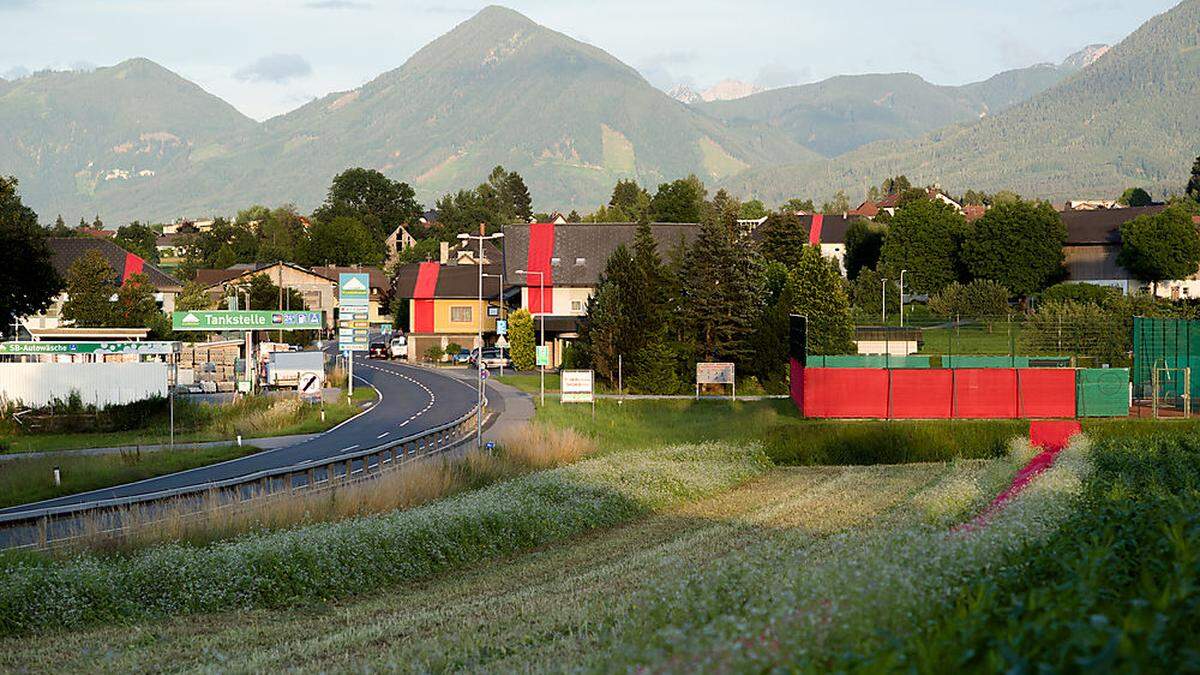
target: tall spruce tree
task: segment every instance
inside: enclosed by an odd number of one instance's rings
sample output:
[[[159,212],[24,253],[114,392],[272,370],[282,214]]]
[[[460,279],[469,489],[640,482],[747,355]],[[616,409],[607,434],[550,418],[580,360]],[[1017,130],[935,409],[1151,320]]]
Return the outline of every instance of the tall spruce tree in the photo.
[[[587,360],[599,376],[610,382],[615,382],[620,357],[630,354],[640,346],[640,336],[636,334],[631,325],[631,315],[626,303],[630,292],[636,285],[637,274],[632,256],[625,245],[620,245],[608,259],[593,296],[589,300],[586,315],[582,318],[579,344],[583,349]]]
[[[682,314],[696,343],[695,356],[699,359],[744,362],[752,350],[751,337],[761,306],[760,293],[762,272],[752,249],[736,240],[733,230],[736,209],[729,211],[728,203],[715,199],[703,218],[697,238],[690,250],[683,282],[684,294]]]
[[[760,250],[764,259],[769,262],[777,262],[789,268],[797,264],[804,248],[807,244],[808,235],[799,216],[792,212],[772,213],[761,226],[762,234]]]
[[[1194,201],[1200,202],[1200,157],[1197,157],[1194,163],[1189,181],[1186,187],[1186,194]]]

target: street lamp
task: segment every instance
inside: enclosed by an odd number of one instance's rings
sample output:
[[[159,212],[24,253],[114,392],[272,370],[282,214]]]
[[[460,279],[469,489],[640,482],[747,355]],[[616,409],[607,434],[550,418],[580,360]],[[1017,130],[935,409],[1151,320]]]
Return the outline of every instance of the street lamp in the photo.
[[[479,312],[477,320],[477,338],[479,353],[476,363],[477,369],[477,408],[476,417],[477,425],[476,437],[477,447],[482,447],[482,424],[484,396],[484,380],[483,375],[484,369],[482,353],[483,349],[483,333],[482,328],[485,311],[483,301],[483,243],[487,240],[498,240],[504,236],[502,232],[498,232],[491,235],[485,235],[485,225],[480,222],[478,235],[473,235],[462,233],[458,235],[458,239],[465,242],[470,241],[478,241],[479,255],[477,261],[479,270],[478,285],[478,296]]]
[[[900,275],[899,294],[900,310],[900,320],[899,325],[903,328],[904,322],[904,276],[907,272],[907,270],[902,269]]]
[[[502,274],[485,274],[481,275],[486,278],[496,278],[499,286],[498,305],[499,303],[498,312],[506,309],[504,298],[504,278]],[[500,351],[500,376],[504,375],[504,352],[503,347],[499,347]],[[505,310],[504,317],[507,320],[507,313]]]
[[[881,308],[881,320],[882,324],[886,329],[886,284],[890,281],[886,278],[882,278],[881,283],[882,287],[881,296],[882,303]]]
[[[514,271],[515,274],[523,276],[534,275],[538,276],[540,304],[540,318],[541,346],[545,349],[545,301],[544,294],[545,288],[544,279],[545,273],[540,271],[524,270],[519,269]],[[545,379],[544,381],[545,370],[544,366],[539,365],[540,377],[540,401],[543,406],[545,403]]]

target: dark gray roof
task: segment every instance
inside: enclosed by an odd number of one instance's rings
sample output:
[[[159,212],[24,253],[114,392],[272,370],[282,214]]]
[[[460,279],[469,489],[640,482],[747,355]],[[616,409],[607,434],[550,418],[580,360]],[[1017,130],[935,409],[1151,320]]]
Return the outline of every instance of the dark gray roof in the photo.
[[[558,264],[552,266],[554,285],[591,287],[597,284],[609,257],[621,244],[632,245],[639,224],[633,223],[568,223],[555,226],[553,258],[558,258]],[[527,268],[531,225],[522,223],[504,226],[504,264],[506,284],[525,285],[524,277],[514,274],[515,270]],[[696,238],[699,228],[697,224],[653,223],[650,228],[659,246],[659,255],[665,258],[670,250],[683,241],[689,244]]]
[[[440,299],[478,298],[479,292],[479,267],[465,263],[464,265],[440,265],[434,297]],[[400,267],[391,283],[395,298],[413,298],[421,263],[411,263]],[[496,278],[483,278],[483,295],[485,299],[493,299],[498,296],[500,283]],[[501,269],[499,265],[486,265],[483,270],[485,274],[498,275]]]
[[[1112,244],[1120,242],[1119,228],[1127,222],[1143,215],[1153,215],[1161,212],[1166,208],[1163,204],[1153,206],[1095,210],[1087,211],[1063,211],[1060,215],[1067,230],[1067,245],[1085,245]]]
[[[74,237],[56,238],[52,237],[47,240],[52,253],[52,263],[58,273],[65,279],[72,264],[89,251],[97,251],[113,269],[118,283],[125,277],[126,264],[131,258],[142,261],[142,272],[146,275],[151,285],[160,291],[169,290],[177,291],[182,289],[181,282],[163,272],[159,268],[135,255],[128,252],[110,240],[90,237]]]

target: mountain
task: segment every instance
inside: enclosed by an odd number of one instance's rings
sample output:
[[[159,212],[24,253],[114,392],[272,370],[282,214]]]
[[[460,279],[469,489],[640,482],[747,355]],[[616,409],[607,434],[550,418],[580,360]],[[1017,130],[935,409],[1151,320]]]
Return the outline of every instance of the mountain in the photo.
[[[1003,111],[1050,88],[1093,61],[1104,45],[1094,45],[1071,56],[1060,65],[1044,64],[1003,72],[984,81],[960,86],[936,86],[911,73],[877,74],[835,77],[817,83],[773,89],[734,100],[701,105],[701,109],[735,128],[745,128],[764,125],[783,131],[794,141],[826,157],[837,156],[873,141],[910,138],[956,123],[966,122]]]
[[[678,84],[666,93],[670,97],[685,104],[693,104],[702,100],[701,95],[689,86],[685,84]]]
[[[733,79],[725,79],[700,93],[701,99],[707,102],[736,100],[764,91],[764,87]]]
[[[801,194],[821,199],[840,189],[857,196],[887,176],[904,173],[916,183],[937,183],[954,193],[971,188],[991,191],[1005,189],[1046,198],[1115,197],[1126,187],[1139,184],[1158,196],[1169,190],[1180,191],[1200,146],[1200,33],[1200,0],[1187,0],[1149,21],[1120,43],[1046,91],[1003,112],[966,124],[953,125],[913,140],[876,142],[834,159],[751,170],[725,182],[729,188],[772,201]]]
[[[695,172],[709,183],[748,168],[812,154],[769,130],[733,130],[656,90],[633,69],[603,51],[539,25],[511,10],[490,6],[415,53],[406,63],[354,90],[331,94],[262,124],[257,133],[238,136],[239,145],[224,152],[191,153],[184,165],[111,193],[96,193],[97,209],[115,217],[172,217],[181,213],[225,212],[256,202],[275,204],[291,200],[305,210],[319,205],[333,176],[352,165],[374,168],[413,185],[427,204],[445,192],[479,183],[497,163],[522,174],[539,204],[590,210],[606,200],[617,178],[633,178],[651,185]]]
[[[44,221],[59,213],[74,217],[109,211],[108,197],[124,193],[123,187],[138,183],[154,184],[158,175],[182,171],[194,158],[210,157],[229,151],[226,142],[257,131],[257,124],[205,90],[146,59],[135,59],[85,73],[45,71],[0,84],[0,173],[17,175],[25,202],[37,206]]]
[[[1063,63],[1063,67],[1078,70],[1092,64],[1111,49],[1110,45],[1102,44],[1089,45],[1089,46],[1067,58]]]

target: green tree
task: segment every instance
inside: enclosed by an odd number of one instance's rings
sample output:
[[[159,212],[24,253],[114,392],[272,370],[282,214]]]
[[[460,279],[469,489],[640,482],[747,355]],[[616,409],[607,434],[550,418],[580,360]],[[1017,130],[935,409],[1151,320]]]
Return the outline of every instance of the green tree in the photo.
[[[509,315],[509,340],[511,347],[511,356],[514,366],[518,370],[526,371],[534,369],[536,364],[534,329],[534,319],[527,309],[519,309]]]
[[[1196,273],[1200,263],[1200,240],[1192,216],[1195,210],[1182,204],[1176,204],[1158,214],[1140,216],[1120,226],[1122,246],[1116,262],[1140,280],[1151,283],[1156,292],[1158,282],[1175,279],[1185,279]]]
[[[913,187],[906,175],[898,175],[900,176],[890,177],[884,180],[880,187],[885,195],[894,195],[901,194],[909,190]]]
[[[1012,294],[1010,290],[998,282],[985,279],[977,279],[972,281],[964,287],[964,314],[974,317],[989,319],[1005,317],[1010,313],[1009,299]]]
[[[761,200],[754,199],[742,203],[739,213],[739,218],[747,220],[757,220],[767,216],[767,211]]]
[[[845,235],[845,267],[848,278],[852,279],[856,278],[860,271],[866,268],[875,269],[878,265],[884,240],[887,230],[886,225],[876,223],[863,219],[851,221]]]
[[[304,257],[305,239],[307,235],[301,218],[294,206],[290,204],[258,214],[256,232],[258,240],[257,261],[262,262],[289,261],[297,261]]]
[[[17,189],[17,178],[0,176],[0,248],[5,254],[5,264],[0,265],[0,319],[4,324],[0,331],[7,330],[12,319],[36,313],[46,308],[63,287],[63,281],[51,263],[52,254],[46,239],[46,232],[39,226],[36,213],[22,204]]]
[[[981,206],[988,205],[991,201],[989,196],[985,193],[981,191],[967,190],[960,200],[960,203],[964,205],[977,205]]]
[[[408,224],[418,219],[424,208],[416,201],[414,189],[406,183],[392,180],[377,170],[361,168],[350,168],[333,178],[324,204],[313,214],[315,219],[332,223],[336,218],[349,216],[364,224],[372,242],[382,252],[384,239],[398,226]]]
[[[854,330],[846,284],[837,269],[834,261],[824,258],[817,247],[806,247],[805,252],[797,266],[791,271],[784,291],[791,300],[791,313],[808,317],[808,350],[810,354],[820,355],[854,353]]]
[[[807,214],[811,214],[816,210],[812,199],[804,199],[794,198],[789,200],[780,206],[779,211],[789,213],[796,214],[800,212]]]
[[[651,201],[650,208],[653,219],[659,222],[686,223],[700,222],[703,211],[707,191],[701,181],[694,174],[685,179],[679,179],[669,183],[660,184]]]
[[[880,272],[888,276],[898,278],[901,270],[907,270],[912,280],[905,283],[918,293],[934,293],[960,277],[959,249],[966,230],[966,220],[948,205],[930,200],[920,200],[899,209],[889,225],[880,253]]]
[[[751,338],[762,306],[762,270],[749,247],[741,245],[733,233],[732,213],[719,203],[707,210],[696,240],[690,248],[683,278],[684,294],[681,317],[688,327],[688,333],[695,342],[695,356],[702,359],[744,362],[752,349]]]
[[[1049,203],[1017,200],[997,202],[974,226],[972,234],[962,245],[962,257],[970,277],[995,280],[1016,295],[1024,297],[1042,290],[1061,278],[1064,260],[1063,247],[1066,241],[1066,228],[1055,209]]]
[[[843,190],[839,190],[835,195],[832,201],[825,202],[822,206],[821,212],[831,214],[843,214],[851,209],[848,198],[846,194]]]
[[[770,214],[767,219],[759,228],[761,238],[759,247],[764,259],[769,262],[776,262],[790,268],[796,265],[808,243],[808,233],[800,218],[792,212]]]
[[[608,206],[614,209],[618,209],[623,216],[620,220],[637,221],[639,222],[650,217],[651,206],[651,198],[648,192],[635,181],[631,180],[619,180],[614,187]]]
[[[89,250],[68,268],[66,290],[68,298],[63,307],[62,314],[64,319],[79,327],[107,327],[114,324],[114,307],[111,299],[117,292],[116,273],[103,256],[95,250]]]
[[[888,279],[886,285],[886,291],[883,277],[873,269],[867,268],[861,270],[850,286],[850,295],[854,309],[863,320],[875,322],[883,317],[883,304],[885,291],[888,313],[895,317],[899,310],[900,296],[899,287],[896,279]]]
[[[159,262],[159,257],[156,245],[159,231],[151,226],[143,224],[137,221],[119,227],[113,241],[127,251],[139,256],[145,260],[155,263]]]
[[[771,261],[763,269],[765,306],[759,317],[753,338],[753,349],[751,357],[744,370],[755,377],[768,393],[785,393],[787,389],[790,315],[794,303],[787,290],[789,269],[781,263]]]
[[[61,214],[58,214],[54,224],[50,230],[50,236],[55,237],[71,237],[76,235],[76,232],[71,228],[65,225],[65,222]],[[16,179],[10,179],[14,181]]]
[[[154,296],[155,288],[150,284],[148,276],[142,273],[130,275],[118,289],[116,302],[112,307],[109,325],[116,327],[149,327],[161,313],[156,304]]]
[[[346,265],[359,264],[374,265],[382,262],[382,250],[372,238],[372,234],[363,222],[351,216],[339,216],[330,221],[314,221],[310,227],[305,260],[310,265],[330,264],[335,265]]]
[[[1186,195],[1196,202],[1200,202],[1200,157],[1197,157],[1193,165],[1189,181],[1185,189]]]
[[[515,217],[524,222],[528,222],[532,215],[531,207],[532,199],[529,190],[520,174],[514,171],[509,173],[505,182],[505,196],[514,213]]]
[[[1132,187],[1125,190],[1118,201],[1120,204],[1131,207],[1142,207],[1147,206],[1153,203],[1153,199],[1147,191],[1140,187]]]
[[[296,289],[286,288],[282,293],[279,286],[272,282],[268,273],[254,275],[247,281],[237,286],[238,297],[243,297],[248,292],[251,309],[260,310],[272,309],[277,310],[289,309],[298,310],[306,309],[303,297]]]
[[[184,285],[182,292],[176,299],[175,306],[176,310],[183,311],[210,309],[214,308],[214,302],[203,285],[196,282],[189,282]]]

